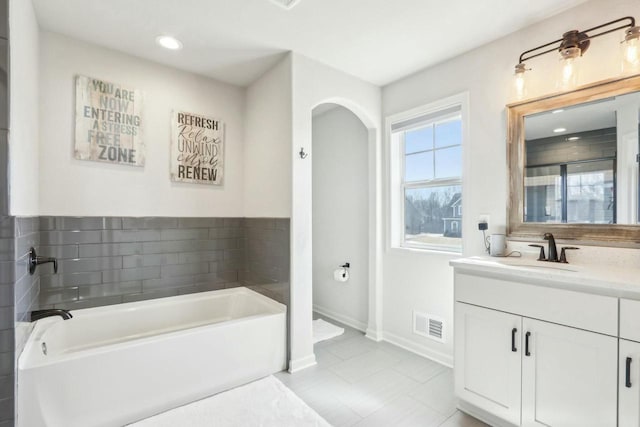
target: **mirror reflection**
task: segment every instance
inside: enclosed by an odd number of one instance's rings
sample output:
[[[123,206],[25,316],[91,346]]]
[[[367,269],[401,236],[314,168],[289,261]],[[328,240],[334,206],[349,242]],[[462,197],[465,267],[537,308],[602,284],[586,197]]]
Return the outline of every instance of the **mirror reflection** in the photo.
[[[638,224],[638,192],[640,176],[638,169],[640,92],[623,95],[525,116],[524,222],[549,223],[618,224]]]

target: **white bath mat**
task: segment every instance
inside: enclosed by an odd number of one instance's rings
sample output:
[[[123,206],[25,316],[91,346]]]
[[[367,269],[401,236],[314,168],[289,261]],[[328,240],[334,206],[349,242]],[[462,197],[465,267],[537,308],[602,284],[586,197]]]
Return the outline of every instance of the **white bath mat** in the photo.
[[[326,421],[283,384],[272,375],[263,379],[248,384],[181,407],[165,412],[130,425],[130,427],[285,427],[332,427]]]
[[[340,335],[344,333],[344,329],[334,325],[321,319],[317,319],[313,321],[313,344],[321,341],[330,339]]]

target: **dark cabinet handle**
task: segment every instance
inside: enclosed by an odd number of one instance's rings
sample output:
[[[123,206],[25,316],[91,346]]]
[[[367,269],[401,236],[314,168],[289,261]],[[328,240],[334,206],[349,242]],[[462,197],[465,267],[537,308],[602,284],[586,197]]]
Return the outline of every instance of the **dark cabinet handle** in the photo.
[[[529,350],[529,338],[531,334],[530,332],[526,332],[525,337],[525,356],[530,356],[531,354]]]
[[[517,332],[517,328],[513,328],[512,330],[511,337],[511,351],[513,352],[517,352],[517,350],[515,342],[515,337]]]
[[[625,385],[627,388],[631,388],[632,387],[630,373],[630,367],[632,360],[632,358],[628,357],[626,359],[626,364],[625,381]]]

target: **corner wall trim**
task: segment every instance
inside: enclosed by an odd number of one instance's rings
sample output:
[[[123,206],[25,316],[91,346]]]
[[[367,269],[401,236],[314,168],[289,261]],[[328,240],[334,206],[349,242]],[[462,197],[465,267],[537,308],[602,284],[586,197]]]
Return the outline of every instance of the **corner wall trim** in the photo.
[[[448,354],[436,351],[432,349],[389,332],[383,332],[383,340],[409,351],[432,360],[448,367],[453,368],[453,356]]]
[[[365,337],[374,341],[377,342],[383,341],[383,335],[381,331],[375,329],[369,328],[368,327],[365,333]]]
[[[289,366],[288,373],[294,373],[302,370],[308,368],[317,364],[315,354],[312,354],[305,357],[293,360],[289,360]]]
[[[348,316],[343,315],[331,310],[315,304],[313,306],[313,311],[332,319],[345,325],[349,326],[362,332],[367,332],[367,327],[366,323],[360,321],[352,318]]]

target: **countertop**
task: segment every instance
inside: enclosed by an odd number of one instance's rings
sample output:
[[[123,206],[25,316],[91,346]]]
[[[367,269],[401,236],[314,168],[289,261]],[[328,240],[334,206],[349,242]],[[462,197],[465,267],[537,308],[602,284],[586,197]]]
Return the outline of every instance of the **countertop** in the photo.
[[[621,266],[567,264],[543,262],[527,257],[497,257],[475,256],[451,260],[450,264],[456,272],[477,274],[504,280],[512,280],[537,285],[602,295],[640,300],[640,266]]]

